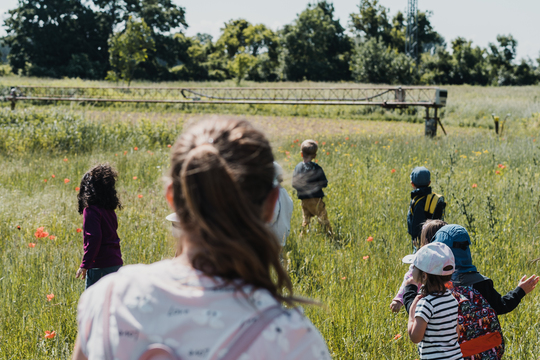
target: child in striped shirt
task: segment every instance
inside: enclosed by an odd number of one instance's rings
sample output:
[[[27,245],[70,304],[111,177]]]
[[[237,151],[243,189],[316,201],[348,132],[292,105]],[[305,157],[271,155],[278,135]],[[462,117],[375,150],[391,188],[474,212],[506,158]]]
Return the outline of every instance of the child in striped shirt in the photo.
[[[458,310],[458,303],[452,294],[445,286],[455,269],[455,260],[451,249],[443,243],[431,243],[424,246],[414,255],[409,255],[402,260],[406,263],[412,263],[414,267],[411,282],[422,283],[421,294],[417,296],[410,307],[408,325],[408,333],[411,341],[418,344],[420,359],[445,359],[449,360],[462,359],[462,355],[458,340],[457,324]]]

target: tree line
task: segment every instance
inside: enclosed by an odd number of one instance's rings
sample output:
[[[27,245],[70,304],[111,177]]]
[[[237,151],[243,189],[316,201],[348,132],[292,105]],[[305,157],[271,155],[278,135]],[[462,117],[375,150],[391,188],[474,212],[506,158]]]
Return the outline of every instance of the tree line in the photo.
[[[449,52],[445,39],[432,27],[429,11],[417,13],[419,58],[413,59],[405,54],[406,16],[400,12],[391,17],[389,11],[376,0],[361,0],[357,11],[348,18],[349,34],[335,17],[333,3],[326,1],[311,3],[292,22],[276,32],[262,24],[253,24],[243,18],[226,22],[217,41],[207,34],[186,37],[185,9],[167,0],[20,0],[17,8],[10,10],[4,22],[7,34],[2,40],[3,49],[9,49],[7,60],[14,73],[39,77],[123,80],[142,79],[154,81],[181,80],[204,81],[221,81],[227,79],[261,81],[355,81],[365,83],[410,84],[530,85],[540,82],[540,59],[516,59],[517,41],[510,35],[500,35],[484,49],[461,37],[451,40]]]

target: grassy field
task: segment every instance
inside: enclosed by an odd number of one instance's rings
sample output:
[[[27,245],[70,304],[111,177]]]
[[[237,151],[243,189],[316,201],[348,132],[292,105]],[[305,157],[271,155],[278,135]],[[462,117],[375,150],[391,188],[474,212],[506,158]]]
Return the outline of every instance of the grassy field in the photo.
[[[414,123],[340,120],[320,115],[317,119],[263,114],[248,117],[267,132],[274,146],[276,158],[286,171],[285,187],[292,193],[290,178],[294,165],[300,161],[299,144],[305,137],[314,137],[320,144],[318,160],[329,178],[326,203],[338,240],[330,242],[316,227],[306,237],[298,238],[301,221],[300,205],[296,200],[292,222],[293,230],[286,247],[289,273],[299,294],[321,301],[324,307],[306,307],[306,314],[321,331],[335,359],[416,359],[416,348],[406,337],[406,313],[391,314],[388,306],[407,268],[399,260],[411,250],[405,219],[411,189],[408,176],[413,167],[423,164],[432,170],[433,189],[446,197],[448,204],[446,221],[466,225],[473,238],[473,261],[480,271],[494,280],[496,289],[503,293],[514,288],[521,276],[539,272],[538,264],[528,261],[540,256],[538,248],[540,153],[538,142],[540,120],[533,116],[512,122],[501,139],[486,129],[448,126],[448,135],[430,139],[423,138],[423,125]],[[159,108],[101,108],[34,106],[11,113],[7,108],[0,110],[0,235],[0,359],[65,359],[69,357],[76,334],[76,305],[85,285],[74,276],[82,255],[81,216],[77,214],[76,187],[85,171],[96,162],[109,161],[119,170],[119,193],[125,209],[117,212],[124,263],[149,263],[174,255],[170,226],[164,218],[169,212],[163,198],[163,179],[168,167],[168,148],[184,125],[203,117]],[[513,313],[501,317],[508,359],[536,359],[540,351],[537,337],[540,330],[540,294],[536,291],[529,295]],[[481,88],[469,94],[471,110],[492,92],[516,92],[515,97],[527,88]],[[37,239],[34,234],[40,226],[51,236]],[[45,339],[45,331],[55,331],[55,338]],[[464,94],[469,88],[459,87]]]

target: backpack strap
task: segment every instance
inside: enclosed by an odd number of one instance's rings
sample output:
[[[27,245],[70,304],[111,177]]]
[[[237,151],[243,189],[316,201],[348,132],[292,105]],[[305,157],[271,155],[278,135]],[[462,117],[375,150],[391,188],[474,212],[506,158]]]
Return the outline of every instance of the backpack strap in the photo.
[[[420,201],[427,196],[423,196],[419,198],[416,197],[412,199],[411,204],[412,204],[410,210],[412,215],[414,215],[414,209],[418,203]]]
[[[428,195],[427,196],[427,197],[424,208],[424,211],[430,214],[434,214],[438,201],[441,197],[442,196],[437,194],[433,193]]]
[[[257,320],[238,334],[225,355],[219,360],[238,360],[242,354],[249,349],[252,344],[266,327],[274,320],[286,311],[281,305],[275,305],[263,311]]]
[[[112,348],[110,342],[110,328],[109,324],[110,320],[110,309],[112,294],[114,283],[111,281],[106,291],[104,304],[103,305],[102,319],[103,325],[103,340],[104,360],[113,360]]]

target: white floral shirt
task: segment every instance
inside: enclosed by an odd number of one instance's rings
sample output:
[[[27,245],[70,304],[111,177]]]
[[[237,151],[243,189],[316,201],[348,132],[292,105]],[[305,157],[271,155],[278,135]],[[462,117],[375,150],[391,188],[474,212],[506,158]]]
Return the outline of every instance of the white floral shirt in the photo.
[[[173,260],[165,260],[149,265],[132,265],[121,268],[118,272],[106,276],[83,293],[78,304],[78,317],[79,337],[83,353],[91,360],[104,359],[103,324],[102,315],[106,291],[110,283],[114,283],[110,309],[109,339],[115,360],[137,359],[150,344],[158,343],[170,346],[181,360],[216,360],[223,356],[227,347],[246,321],[255,316],[256,312],[278,304],[266,290],[258,290],[252,293],[250,287],[243,287],[244,294],[250,294],[247,298],[230,286],[223,286],[220,278],[209,278],[200,272]],[[314,325],[297,310],[289,310],[271,322],[239,360],[288,359],[306,359],[328,360],[330,356],[325,342]]]

